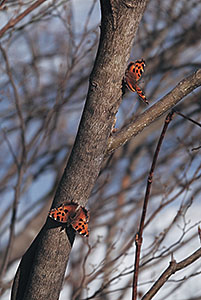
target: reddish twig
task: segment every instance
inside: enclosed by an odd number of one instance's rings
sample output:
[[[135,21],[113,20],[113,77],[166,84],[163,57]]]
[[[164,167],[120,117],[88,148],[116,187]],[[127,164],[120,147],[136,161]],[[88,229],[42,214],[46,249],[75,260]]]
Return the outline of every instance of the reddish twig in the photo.
[[[29,7],[15,18],[14,19],[10,19],[10,20],[0,31],[0,38],[2,37],[7,30],[13,27],[27,15],[32,11],[42,4],[42,3],[46,1],[47,0],[38,0]]]
[[[135,259],[134,270],[133,283],[132,300],[136,300],[137,298],[137,286],[139,269],[139,265],[141,248],[143,238],[142,238],[144,226],[149,197],[151,189],[152,181],[155,168],[157,160],[163,140],[169,124],[171,121],[173,117],[174,112],[172,110],[167,116],[165,120],[165,123],[158,142],[154,155],[152,163],[147,182],[147,186],[144,201],[143,207],[140,224],[138,234],[137,232],[135,240],[136,248]]]

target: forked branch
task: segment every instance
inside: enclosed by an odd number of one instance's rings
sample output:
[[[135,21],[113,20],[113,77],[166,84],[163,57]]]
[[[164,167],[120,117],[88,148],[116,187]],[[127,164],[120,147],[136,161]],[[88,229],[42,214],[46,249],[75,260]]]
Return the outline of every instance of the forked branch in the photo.
[[[168,267],[161,275],[155,283],[150,289],[143,297],[142,300],[149,300],[153,298],[153,297],[165,283],[170,277],[172,275],[178,271],[185,268],[196,261],[198,259],[201,257],[201,248],[198,249],[198,250],[194,252],[194,253],[183,260],[177,263],[173,258]]]

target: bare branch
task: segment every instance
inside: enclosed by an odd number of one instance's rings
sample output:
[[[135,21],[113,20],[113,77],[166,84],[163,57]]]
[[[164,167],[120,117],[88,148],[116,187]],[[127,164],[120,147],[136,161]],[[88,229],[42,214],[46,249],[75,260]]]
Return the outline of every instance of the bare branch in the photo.
[[[3,36],[8,29],[12,28],[20,21],[32,11],[38,7],[39,6],[47,0],[38,0],[29,7],[23,12],[15,18],[10,20],[1,30],[0,28],[0,39]]]
[[[171,276],[178,271],[185,268],[193,263],[201,257],[201,248],[200,248],[191,255],[185,259],[177,263],[174,259],[171,261],[169,266],[162,274],[152,287],[142,298],[142,300],[148,300],[152,299],[155,294],[156,294],[169,278]]]
[[[109,154],[124,144],[133,137],[134,137],[153,122],[156,120],[170,109],[174,107],[177,103],[194,90],[201,85],[201,70],[198,71],[188,77],[180,82],[173,90],[147,110],[143,113],[136,119],[134,118],[133,122],[128,125],[119,132],[110,137],[108,144],[107,153]]]

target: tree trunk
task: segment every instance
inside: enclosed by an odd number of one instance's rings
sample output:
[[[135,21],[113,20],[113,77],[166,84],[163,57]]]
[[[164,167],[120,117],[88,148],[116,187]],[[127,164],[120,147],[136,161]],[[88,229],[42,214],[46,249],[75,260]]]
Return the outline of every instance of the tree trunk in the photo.
[[[53,207],[65,202],[70,201],[76,202],[82,205],[86,205],[89,196],[99,173],[106,149],[112,125],[122,97],[121,85],[134,37],[148,1],[144,0],[128,1],[130,0],[101,0],[101,10],[102,14],[100,39],[98,51],[94,67],[90,77],[90,82],[88,94],[80,125],[72,152],[59,185],[53,203]],[[74,239],[74,231],[69,227],[67,231],[61,230],[60,226],[55,227],[55,223],[48,219],[34,241],[23,257],[16,274],[12,290],[12,300],[54,299],[58,299],[62,285],[68,259]]]

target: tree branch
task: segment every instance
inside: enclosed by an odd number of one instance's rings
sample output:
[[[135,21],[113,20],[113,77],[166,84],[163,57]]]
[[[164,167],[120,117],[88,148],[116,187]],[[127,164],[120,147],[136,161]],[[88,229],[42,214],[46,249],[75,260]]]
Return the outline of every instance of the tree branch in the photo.
[[[118,148],[123,145],[129,140],[134,137],[138,134],[145,128],[176,105],[180,101],[186,96],[198,87],[201,86],[201,68],[198,71],[179,82],[177,86],[169,93],[143,113],[137,118],[132,120],[132,122],[120,131],[115,134],[109,138],[108,146],[107,150],[107,154],[110,154]]]
[[[142,300],[149,300],[153,298],[153,297],[165,283],[169,278],[172,275],[178,271],[185,268],[196,261],[198,259],[201,257],[201,248],[198,249],[198,250],[194,252],[194,253],[185,259],[177,263],[173,258],[169,266],[162,274],[152,287],[142,298]]]

